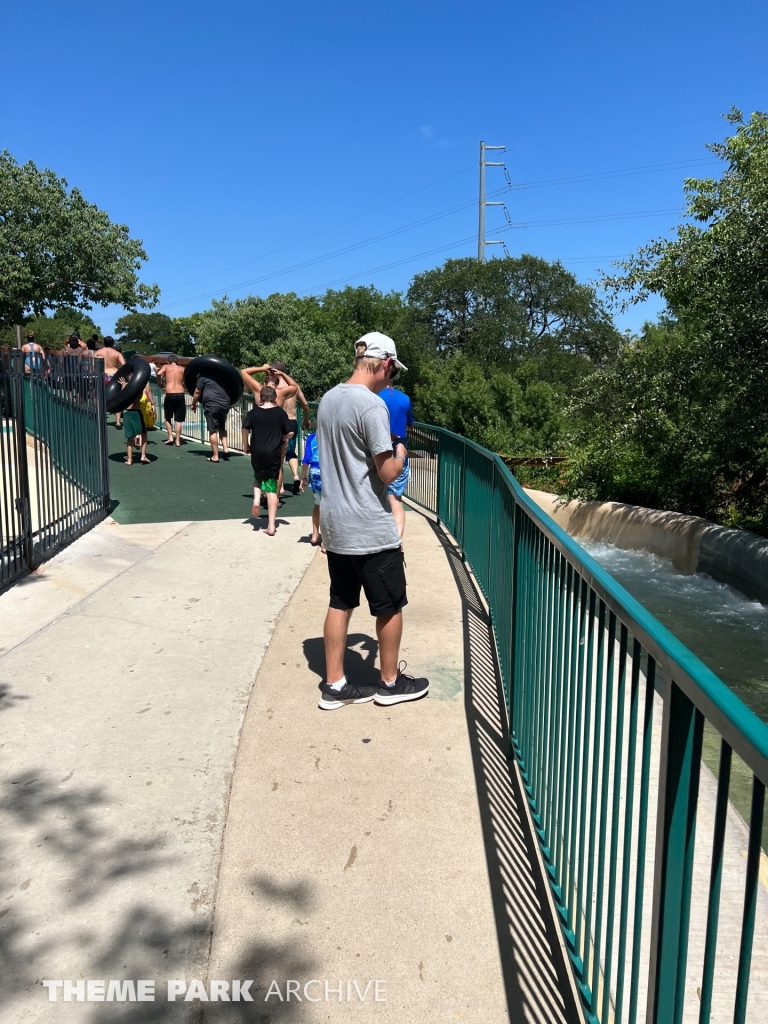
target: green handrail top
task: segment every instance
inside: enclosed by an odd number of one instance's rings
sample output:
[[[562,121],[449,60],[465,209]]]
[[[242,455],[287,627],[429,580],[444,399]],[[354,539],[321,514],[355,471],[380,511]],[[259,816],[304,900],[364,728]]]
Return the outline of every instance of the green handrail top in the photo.
[[[580,573],[659,664],[665,679],[673,679],[763,783],[768,784],[768,726],[709,668],[660,622],[528,496],[500,457],[472,441],[444,428],[417,422],[414,427],[426,430],[437,430],[472,448],[481,455],[495,462],[503,478],[512,491],[516,500],[551,540],[568,556]]]

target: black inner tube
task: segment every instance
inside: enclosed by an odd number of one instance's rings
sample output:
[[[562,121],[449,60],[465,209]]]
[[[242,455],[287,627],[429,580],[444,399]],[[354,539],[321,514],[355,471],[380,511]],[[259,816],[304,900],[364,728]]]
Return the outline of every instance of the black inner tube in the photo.
[[[229,397],[230,405],[234,405],[240,398],[243,392],[243,382],[240,372],[224,358],[216,355],[204,355],[193,358],[186,366],[184,372],[184,384],[186,389],[190,394],[194,394],[197,380],[200,376],[208,377],[224,389]]]
[[[137,355],[133,359],[120,368],[105,387],[105,400],[107,412],[114,413],[125,411],[142,393],[150,378],[151,370],[148,362]],[[123,388],[122,381],[128,381]]]

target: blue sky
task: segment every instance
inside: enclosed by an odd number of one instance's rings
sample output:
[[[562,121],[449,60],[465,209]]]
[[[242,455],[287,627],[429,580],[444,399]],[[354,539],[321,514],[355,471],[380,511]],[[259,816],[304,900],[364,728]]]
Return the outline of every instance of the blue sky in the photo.
[[[50,167],[143,240],[150,257],[142,276],[163,289],[158,309],[176,316],[208,307],[211,298],[283,291],[316,292],[350,283],[405,290],[412,275],[454,256],[476,254],[478,140],[507,146],[506,161],[515,189],[504,197],[514,228],[501,234],[511,254],[526,252],[562,261],[582,280],[595,279],[600,268],[675,225],[683,201],[682,178],[718,171],[704,146],[729,130],[719,116],[735,104],[747,112],[766,108],[768,5],[751,0],[731,2],[564,3],[373,2],[271,3],[222,0],[215,4],[134,1],[124,5],[47,1],[4,8],[4,85],[0,102],[0,144],[18,159]],[[621,327],[638,327],[653,306],[619,317]],[[110,330],[120,310],[95,310],[95,321]],[[500,209],[488,211],[489,235],[506,224]],[[488,170],[488,191],[504,186],[502,172]]]

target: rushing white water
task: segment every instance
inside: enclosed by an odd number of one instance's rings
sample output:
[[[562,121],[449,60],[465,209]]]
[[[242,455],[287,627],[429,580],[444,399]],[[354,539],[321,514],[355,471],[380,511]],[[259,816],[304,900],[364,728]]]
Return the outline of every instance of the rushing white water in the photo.
[[[676,571],[670,562],[647,552],[623,550],[608,544],[585,540],[579,542],[594,558],[693,652],[728,684],[763,720],[768,722],[768,607],[748,599],[732,588],[703,575],[685,575]]]

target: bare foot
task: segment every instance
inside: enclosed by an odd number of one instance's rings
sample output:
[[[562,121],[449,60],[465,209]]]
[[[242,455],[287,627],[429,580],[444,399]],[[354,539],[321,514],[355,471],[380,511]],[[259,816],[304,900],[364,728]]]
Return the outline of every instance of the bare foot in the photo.
[[[175,445],[177,447],[181,447],[181,443],[180,442],[176,442]]]
[[[124,460],[126,465],[129,466],[133,465],[132,464],[132,460],[126,460],[128,459]]]
[[[150,464],[151,460],[150,460],[147,458],[141,458],[140,461],[143,464]]]
[[[270,537],[274,537],[276,533],[276,528],[266,529],[266,535]]]
[[[255,518],[260,518],[260,505],[255,503],[252,506],[252,516]]]
[[[174,443],[172,439],[169,438],[169,439],[163,442],[166,445],[171,445]]]

